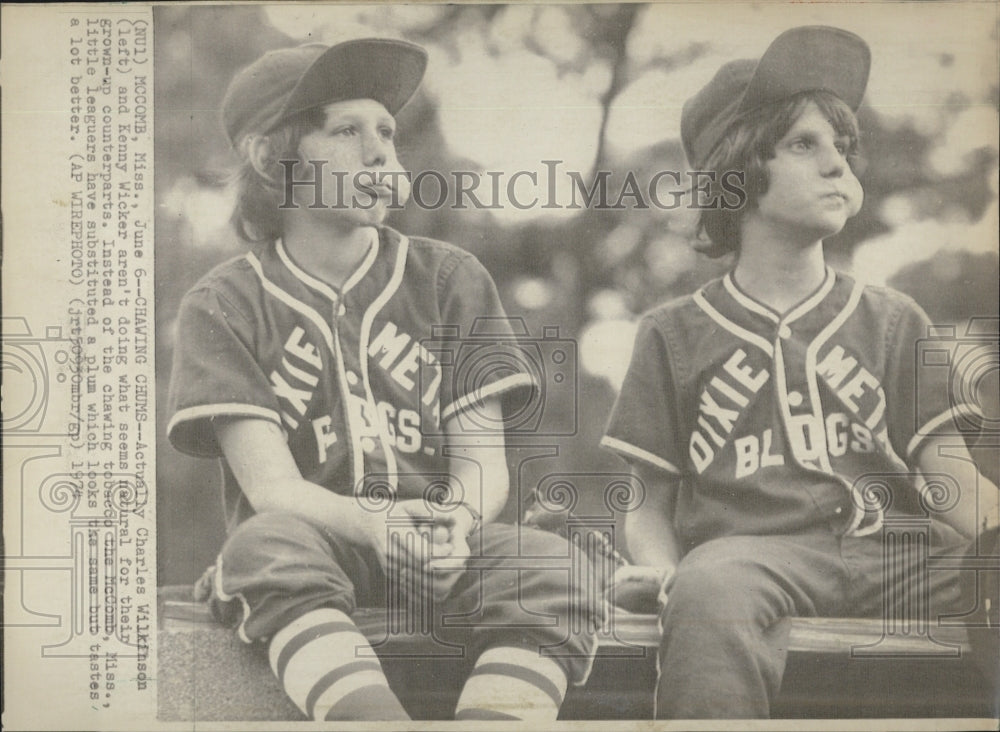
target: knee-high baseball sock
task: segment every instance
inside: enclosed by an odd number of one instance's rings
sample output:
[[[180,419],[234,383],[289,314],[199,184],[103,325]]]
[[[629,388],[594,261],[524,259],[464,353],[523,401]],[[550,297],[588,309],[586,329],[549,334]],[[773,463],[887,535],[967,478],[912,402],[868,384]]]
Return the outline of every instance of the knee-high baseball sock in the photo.
[[[312,720],[406,720],[410,718],[390,688],[379,662],[370,646],[348,615],[334,608],[321,608],[303,615],[278,632],[270,642],[269,657],[272,670],[293,702]]]
[[[455,720],[510,720],[555,721],[567,688],[567,678],[561,667],[550,658],[540,656],[537,651],[516,647],[496,647],[487,650],[479,658],[460,695],[455,714]]]

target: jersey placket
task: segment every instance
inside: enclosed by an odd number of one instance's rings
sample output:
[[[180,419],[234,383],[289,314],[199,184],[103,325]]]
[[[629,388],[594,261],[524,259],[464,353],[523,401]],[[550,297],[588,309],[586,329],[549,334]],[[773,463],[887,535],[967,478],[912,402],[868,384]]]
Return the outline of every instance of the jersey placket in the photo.
[[[791,458],[801,470],[822,474],[843,486],[853,511],[846,532],[855,532],[866,513],[854,498],[852,483],[834,469],[829,458],[823,407],[816,382],[815,365],[815,351],[839,325],[836,317],[813,338],[801,328],[792,328],[797,321],[818,307],[830,293],[836,283],[836,274],[827,267],[825,279],[817,291],[782,316],[741,292],[735,284],[730,273],[724,279],[724,286],[732,298],[755,319],[764,321],[773,358],[774,394]],[[808,487],[818,506],[825,504],[822,496]],[[843,514],[843,506],[833,508],[837,519]]]
[[[817,359],[819,351],[845,323],[855,311],[860,300],[863,288],[859,283],[855,283],[845,304],[824,324],[816,335],[809,340],[803,363],[804,374],[815,410],[822,418],[822,404],[818,381]],[[865,526],[861,526],[867,514],[865,497],[858,495],[853,483],[833,468],[830,463],[828,446],[826,442],[826,426],[824,421],[821,425],[824,438],[824,455],[827,466],[825,470],[845,486],[851,499],[852,517],[845,531],[847,535],[862,536],[876,532],[881,528],[884,516],[880,507],[875,510],[875,520]],[[836,276],[829,270],[832,279]]]
[[[352,489],[355,494],[365,486],[365,476],[371,473],[370,463],[376,460],[379,449],[386,455],[391,449],[383,437],[377,406],[366,379],[359,375],[362,359],[352,356],[364,347],[358,342],[352,343],[341,324],[349,316],[348,309],[349,295],[371,270],[379,254],[380,244],[376,233],[366,256],[339,291],[304,271],[289,257],[280,240],[275,244],[279,259],[292,275],[304,284],[323,301],[322,311],[330,314],[325,317],[332,335],[330,346],[335,366],[338,388],[343,397],[341,401],[346,436],[352,448],[349,452],[353,484]],[[378,440],[372,439],[361,425],[364,417],[354,404],[364,404]],[[384,483],[394,492],[396,484],[394,479]],[[360,311],[361,307],[353,305],[350,311]],[[350,360],[353,368],[347,366]]]
[[[805,469],[820,472],[835,479],[843,487],[850,499],[851,516],[844,531],[847,535],[862,536],[878,530],[882,522],[881,510],[877,512],[876,520],[862,527],[866,514],[864,497],[856,495],[854,483],[833,467],[830,457],[826,426],[826,417],[817,379],[816,358],[818,351],[844,323],[856,307],[861,291],[860,285],[854,287],[846,305],[838,311],[814,333],[808,328],[799,328],[797,333],[792,327],[793,323],[818,308],[830,294],[836,282],[836,274],[828,268],[826,280],[816,293],[783,317],[778,326],[779,333],[775,344],[776,368],[780,373],[778,394],[788,429],[801,425],[812,432],[807,444],[799,440],[801,432],[797,431],[792,441],[792,453],[799,465]],[[842,506],[836,506],[835,513],[839,518],[843,513]],[[798,388],[788,388],[789,382]]]
[[[368,439],[362,436],[358,418],[352,405],[352,385],[357,388],[358,380],[357,375],[345,367],[343,346],[341,341],[340,322],[341,315],[346,315],[346,306],[341,302],[331,302],[330,307],[334,346],[333,354],[336,366],[337,376],[340,391],[344,398],[341,401],[346,433],[351,446],[351,456],[353,483],[352,490],[355,494],[363,483],[365,472],[365,454],[363,440]]]
[[[409,241],[404,235],[395,244],[395,251],[390,250],[387,254],[392,256],[391,272],[386,283],[365,309],[360,324],[358,336],[358,364],[361,375],[361,384],[377,433],[385,463],[385,476],[387,485],[393,493],[397,493],[399,479],[397,459],[394,450],[394,442],[388,433],[388,429],[379,411],[372,386],[369,364],[368,351],[372,327],[375,318],[384,309],[398,289],[405,273]]]
[[[806,333],[800,333],[797,338],[793,326],[800,318],[816,308],[829,293],[835,281],[832,271],[827,268],[826,277],[817,291],[778,320],[773,341],[775,351],[776,395],[794,459],[802,467],[834,475],[827,448],[822,405],[812,390],[807,387],[808,381],[806,372],[804,343],[809,341]]]

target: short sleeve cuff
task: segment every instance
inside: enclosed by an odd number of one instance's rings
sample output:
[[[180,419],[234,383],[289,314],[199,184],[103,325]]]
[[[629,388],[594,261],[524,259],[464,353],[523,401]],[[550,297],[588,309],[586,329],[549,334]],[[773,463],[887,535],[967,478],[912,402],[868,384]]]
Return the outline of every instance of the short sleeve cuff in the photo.
[[[909,442],[906,449],[906,460],[911,460],[917,453],[926,439],[936,434],[941,435],[956,434],[958,430],[956,421],[964,418],[983,419],[983,414],[977,406],[969,404],[959,404],[928,420],[917,430]]]
[[[455,416],[474,409],[488,399],[498,397],[511,395],[516,392],[527,391],[526,399],[533,398],[534,394],[538,387],[531,375],[526,373],[514,373],[497,379],[455,398],[451,403],[443,407],[441,413],[441,420],[442,424]]]
[[[606,435],[600,441],[601,446],[616,452],[629,462],[639,461],[646,464],[671,474],[679,476],[683,473],[679,468],[663,458],[649,451],[612,436]]]
[[[273,410],[248,404],[232,403],[221,403],[186,408],[178,410],[167,425],[167,435],[172,444],[181,452],[198,457],[221,457],[221,449],[216,438],[212,420],[219,417],[265,419],[282,427],[280,415]]]

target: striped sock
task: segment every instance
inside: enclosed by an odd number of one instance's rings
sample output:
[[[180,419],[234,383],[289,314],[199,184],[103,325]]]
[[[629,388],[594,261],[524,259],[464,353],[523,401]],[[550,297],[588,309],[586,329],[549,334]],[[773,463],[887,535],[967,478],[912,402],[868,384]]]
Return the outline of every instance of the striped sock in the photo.
[[[410,718],[390,688],[378,660],[370,646],[348,615],[334,608],[321,608],[303,615],[278,632],[270,642],[269,657],[272,670],[290,698],[310,720],[406,720]]]
[[[556,720],[567,686],[567,678],[561,667],[554,660],[539,655],[538,651],[515,647],[497,647],[486,650],[479,658],[460,695],[455,714],[455,720],[526,720],[547,722]]]

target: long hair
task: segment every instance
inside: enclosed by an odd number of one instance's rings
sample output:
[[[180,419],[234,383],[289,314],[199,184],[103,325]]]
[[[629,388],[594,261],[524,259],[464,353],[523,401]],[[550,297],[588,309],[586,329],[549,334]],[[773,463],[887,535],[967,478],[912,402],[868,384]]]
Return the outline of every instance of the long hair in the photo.
[[[735,122],[700,168],[715,174],[709,181],[710,201],[732,200],[732,191],[725,190],[722,185],[726,173],[742,174],[741,186],[746,195],[741,207],[712,206],[701,211],[697,229],[699,239],[694,243],[695,248],[714,258],[739,249],[742,215],[757,206],[759,199],[769,189],[767,162],[774,158],[776,145],[794,125],[810,102],[814,103],[826,117],[837,134],[849,138],[848,163],[854,166],[858,151],[859,130],[855,114],[844,101],[830,92],[818,90],[804,92],[751,111]],[[733,181],[729,178],[730,189]]]
[[[249,244],[275,240],[282,235],[281,205],[285,196],[284,169],[278,161],[298,159],[299,142],[305,134],[322,126],[325,120],[325,112],[321,107],[301,113],[265,135],[268,141],[269,153],[263,173],[255,167],[249,156],[249,148],[253,135],[244,135],[235,149],[239,157],[239,165],[231,177],[231,183],[236,189],[236,205],[231,218],[231,222],[240,238]]]

